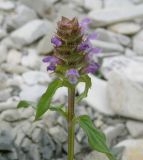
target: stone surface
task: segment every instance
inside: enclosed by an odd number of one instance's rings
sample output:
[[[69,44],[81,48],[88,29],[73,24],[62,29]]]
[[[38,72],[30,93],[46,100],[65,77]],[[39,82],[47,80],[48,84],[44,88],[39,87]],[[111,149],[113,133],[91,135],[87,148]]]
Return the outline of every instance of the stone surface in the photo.
[[[7,54],[7,47],[4,45],[0,45],[0,64],[6,60]]]
[[[15,7],[14,3],[11,1],[5,1],[7,2],[2,1],[1,3],[0,1],[0,10],[5,11],[10,11],[14,9]]]
[[[130,79],[125,75],[118,72],[111,72],[109,77],[108,88],[108,93],[109,105],[114,112],[118,114],[123,116],[141,120],[143,120],[143,110],[142,106],[143,102],[143,87],[141,84],[137,83],[136,83]]]
[[[110,108],[108,103],[107,92],[107,82],[103,80],[101,80],[97,78],[92,75],[90,75],[92,83],[92,85],[91,89],[89,89],[88,95],[86,99],[85,97],[85,101],[91,106],[95,109],[101,112],[102,113],[109,115],[114,115],[114,113]],[[84,85],[83,84],[79,84],[81,85],[78,85],[78,91],[81,93],[82,92],[84,88],[83,89]]]
[[[133,49],[137,54],[142,56],[143,54],[142,39],[143,41],[143,30],[141,30],[138,34],[134,36],[133,41]]]
[[[88,154],[88,155],[83,158],[86,160],[108,160],[108,159],[103,153],[99,153],[99,152],[94,151]]]
[[[102,8],[103,2],[100,0],[84,0],[84,6],[86,9],[93,10],[97,10]]]
[[[5,30],[0,28],[0,39],[4,38],[4,36],[5,38],[7,34]]]
[[[143,5],[137,5],[139,6],[124,8],[119,8],[107,9],[95,11],[91,11],[88,16],[93,20],[93,21],[92,25],[95,26],[104,26],[115,23],[120,22],[121,22],[134,19],[137,18],[139,18],[143,16]]]
[[[20,0],[21,3],[27,5],[28,6],[37,12],[40,16],[44,17],[51,12],[51,10],[52,4],[50,0],[44,0],[38,1],[40,0],[35,0],[33,4],[33,0]]]
[[[19,5],[16,9],[16,10],[15,14],[10,17],[8,17],[8,25],[9,25],[14,28],[18,28],[27,23],[37,18],[37,16],[35,12],[30,8],[24,5]]]
[[[119,147],[125,147],[122,158],[121,160],[142,160],[143,158],[143,151],[142,153],[143,147],[143,140],[141,139],[136,140],[134,139],[129,139],[131,140],[126,140],[122,142],[121,142],[116,146]]]
[[[127,120],[126,126],[128,130],[132,136],[133,137],[142,137],[143,135],[143,123],[142,122],[134,121],[130,121],[132,120],[128,121]]]
[[[52,24],[48,21],[38,20],[39,19],[35,20],[34,20],[28,23],[20,28],[16,30],[11,34],[11,38],[16,44],[21,46],[30,44],[44,35],[49,31],[49,26]]]
[[[118,23],[109,27],[108,29],[114,32],[115,32],[127,35],[131,35],[137,33],[141,28],[141,26],[135,23],[125,22],[123,23]]]

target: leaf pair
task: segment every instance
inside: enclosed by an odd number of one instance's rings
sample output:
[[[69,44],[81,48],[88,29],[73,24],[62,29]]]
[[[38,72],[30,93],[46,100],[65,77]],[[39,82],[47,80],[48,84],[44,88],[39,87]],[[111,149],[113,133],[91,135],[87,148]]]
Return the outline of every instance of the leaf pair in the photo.
[[[106,138],[104,134],[93,126],[92,122],[89,117],[90,116],[84,115],[78,117],[78,121],[81,127],[84,131],[88,138],[89,144],[93,149],[106,154],[109,159],[110,160],[116,160],[108,148],[106,144]]]

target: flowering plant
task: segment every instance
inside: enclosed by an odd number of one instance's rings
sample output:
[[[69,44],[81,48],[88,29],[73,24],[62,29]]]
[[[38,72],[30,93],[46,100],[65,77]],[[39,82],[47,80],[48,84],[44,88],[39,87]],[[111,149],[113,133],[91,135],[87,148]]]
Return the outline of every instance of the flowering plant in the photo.
[[[69,19],[64,17],[56,24],[58,25],[56,35],[52,37],[51,42],[54,46],[53,53],[43,58],[43,62],[47,64],[47,70],[56,73],[56,79],[51,82],[48,86],[46,91],[40,98],[37,104],[35,120],[38,120],[48,109],[52,110],[57,111],[63,116],[67,119],[68,125],[68,160],[74,160],[74,130],[75,124],[79,123],[80,126],[84,131],[88,138],[89,144],[92,148],[100,152],[105,153],[110,160],[115,160],[110,151],[105,143],[106,139],[103,133],[94,127],[88,115],[84,115],[76,116],[74,112],[74,108],[75,102],[79,102],[82,99],[87,96],[89,88],[91,87],[91,80],[87,73],[94,73],[99,67],[98,63],[97,63],[92,60],[93,55],[100,52],[100,48],[93,47],[90,40],[97,38],[97,33],[87,34],[85,33],[87,26],[90,21],[87,17],[80,22],[78,22],[77,18]],[[61,86],[66,86],[68,89],[68,107],[67,111],[64,110],[62,105],[56,106],[51,105],[51,100],[54,94],[58,88],[63,87]],[[79,82],[85,82],[85,90],[77,97],[75,97],[75,91],[76,87]],[[22,107],[26,107],[34,104],[23,100],[18,104],[18,108]]]

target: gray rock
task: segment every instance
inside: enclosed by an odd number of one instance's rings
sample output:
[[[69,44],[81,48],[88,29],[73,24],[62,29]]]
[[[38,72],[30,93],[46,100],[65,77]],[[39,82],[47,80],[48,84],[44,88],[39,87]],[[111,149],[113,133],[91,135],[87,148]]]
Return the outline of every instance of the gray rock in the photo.
[[[8,123],[1,121],[0,124],[0,151],[12,151],[13,145],[13,139],[14,137],[12,135],[12,129]]]
[[[95,151],[92,152],[88,154],[88,155],[84,157],[84,160],[108,160],[108,159],[105,154]]]
[[[143,54],[143,48],[142,44],[143,36],[143,30],[141,30],[138,34],[134,36],[133,41],[133,49],[137,54],[142,56]]]
[[[0,10],[5,11],[10,11],[14,9],[15,8],[15,4],[13,2],[9,1],[3,2],[5,1],[1,2],[0,3]]]
[[[21,74],[29,70],[25,67],[23,66],[22,66],[19,64],[13,64],[5,63],[1,65],[1,69],[5,71],[6,72],[11,73],[15,74],[13,73],[20,74]]]
[[[19,64],[21,61],[21,56],[22,58],[21,52],[20,52],[16,50],[13,49],[9,51],[7,57],[7,63],[17,65],[15,64]]]
[[[130,121],[132,120],[128,121],[127,120],[126,126],[128,130],[132,137],[142,137],[143,135],[143,123],[142,122],[134,121]]]
[[[22,65],[33,69],[39,69],[42,62],[41,61],[37,54],[37,52],[33,49],[29,49],[28,51],[28,55],[23,56],[23,57],[21,61]]]
[[[37,20],[39,19],[31,21],[20,28],[16,30],[11,34],[11,38],[16,44],[21,46],[30,44],[46,34],[49,30],[49,26],[51,26],[51,22],[42,20]]]
[[[46,84],[46,83],[51,81],[51,79],[49,75],[45,72],[35,71],[29,71],[25,73],[21,76],[23,77],[24,81],[25,82],[29,85],[34,85],[38,83],[42,84]]]
[[[30,146],[29,154],[29,158],[32,160],[41,160],[41,156],[39,151],[39,147],[37,145],[33,144]]]
[[[7,47],[4,45],[0,45],[0,64],[6,60],[7,54]]]
[[[35,0],[33,4],[33,0],[20,0],[20,2],[28,6],[37,12],[40,16],[44,17],[48,14],[50,14],[51,10],[52,4],[50,0],[44,0],[38,1],[40,0]]]
[[[82,2],[82,3],[84,7],[85,8],[91,10],[97,10],[102,8],[103,2],[100,0],[84,0],[84,2]]]
[[[31,101],[37,101],[39,97],[43,94],[46,89],[46,87],[42,85],[36,85],[32,86],[25,86],[20,93],[20,98],[23,99]]]
[[[98,28],[97,30],[96,28],[96,32],[99,36],[98,35],[98,40],[104,41],[110,43],[110,42],[114,44],[115,43],[116,44],[120,44],[124,46],[130,46],[131,45],[131,41],[130,38],[124,35],[116,33],[106,30],[102,28]]]
[[[93,45],[94,46],[101,48],[102,48],[102,51],[105,52],[109,52],[114,51],[123,52],[124,50],[124,49],[121,45],[117,44],[115,44],[103,41],[96,40],[92,40],[91,42]]]
[[[120,160],[142,160],[143,158],[142,149],[143,151],[143,139],[136,139],[138,140],[132,139],[128,139],[130,140],[125,140],[119,143],[116,147],[124,147],[124,151],[122,157],[122,159]]]
[[[122,124],[118,124],[115,126],[111,126],[104,130],[104,132],[106,136],[108,145],[111,146],[113,145],[113,141],[119,136],[122,134],[125,129],[125,126]]]
[[[3,89],[7,87],[8,86],[7,79],[8,81],[8,77],[5,73],[1,72],[0,75],[0,89]]]
[[[140,120],[143,120],[143,110],[142,106],[143,102],[143,86],[140,84],[135,82],[131,79],[129,79],[123,72],[122,74],[118,72],[111,72],[109,77],[108,86],[108,98],[111,109],[116,113],[123,116],[132,118]]]
[[[35,12],[30,8],[24,5],[21,5],[17,7],[15,13],[15,15],[9,16],[7,22],[8,20],[8,25],[14,28],[18,28],[27,23],[37,18],[37,16]]]
[[[126,8],[119,8],[107,9],[95,11],[91,11],[88,15],[93,21],[93,26],[104,26],[115,23],[120,22],[121,22],[134,19],[137,18],[139,18],[143,16],[143,5],[137,5],[139,6],[131,7],[133,6]],[[135,10],[134,11],[134,12],[131,11]]]
[[[7,99],[11,97],[12,88],[6,88],[8,89],[0,90],[0,101],[6,101]]]
[[[7,34],[5,30],[0,28],[0,40],[7,36]]]
[[[89,105],[95,109],[96,109],[102,113],[109,115],[114,115],[114,113],[110,108],[108,103],[107,92],[107,82],[98,78],[94,77],[96,76],[90,75],[92,83],[92,85],[91,89],[89,89],[88,95],[85,99],[85,100]],[[84,85],[80,84],[79,86],[78,84],[78,88],[77,86],[79,92],[81,93],[83,90]]]
[[[118,23],[113,25],[107,28],[110,30],[114,32],[116,32],[122,34],[128,35],[132,35],[138,32],[141,28],[141,26],[135,23],[127,22],[123,22],[125,23]]]

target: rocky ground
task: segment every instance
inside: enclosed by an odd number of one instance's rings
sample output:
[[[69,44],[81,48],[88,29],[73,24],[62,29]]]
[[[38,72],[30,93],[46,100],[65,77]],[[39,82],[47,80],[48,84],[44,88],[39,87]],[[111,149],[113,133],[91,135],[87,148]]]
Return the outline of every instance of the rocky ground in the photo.
[[[52,81],[53,75],[47,73],[45,67],[41,62],[42,57],[53,49],[50,43],[50,39],[55,29],[57,19],[62,15],[70,17],[76,16],[80,19],[83,17],[90,17],[92,22],[89,30],[95,30],[99,34],[98,39],[91,42],[96,46],[102,48],[102,53],[98,56],[98,60],[101,65],[100,73],[97,78],[95,75],[91,75],[93,85],[85,101],[76,106],[76,114],[89,114],[97,128],[103,130],[107,137],[107,142],[111,149],[115,154],[118,160],[143,160],[143,56],[143,0],[47,0],[0,0],[0,160],[62,160],[66,159],[67,147],[66,148],[67,135],[66,122],[56,113],[48,111],[43,118],[37,122],[33,122],[34,114],[34,109],[30,107],[26,109],[16,109],[16,105],[20,99],[24,99],[36,101],[46,88],[47,84]],[[82,130],[76,127],[75,152],[75,160],[106,160],[107,158],[103,155],[91,150],[87,144],[87,140]],[[53,102],[65,103],[67,96],[66,89],[64,87],[55,94]],[[77,94],[82,91],[83,86],[82,84],[78,86]]]

